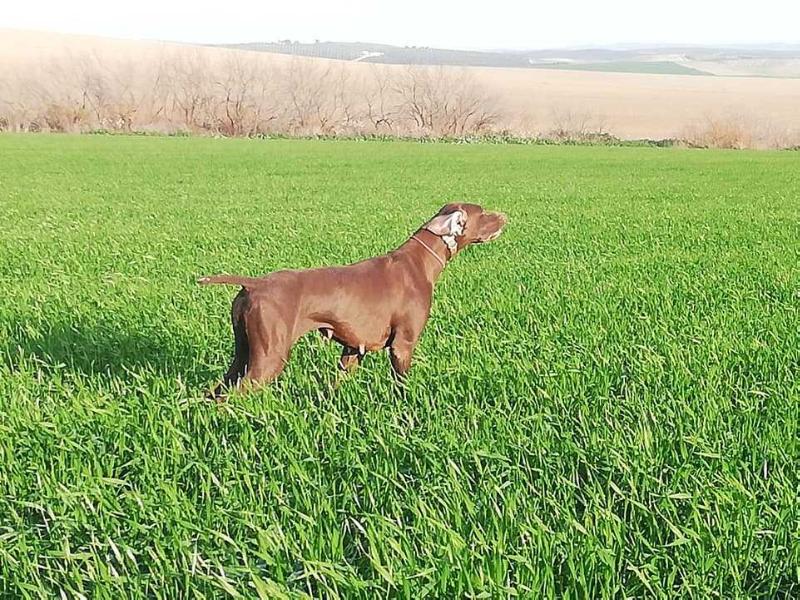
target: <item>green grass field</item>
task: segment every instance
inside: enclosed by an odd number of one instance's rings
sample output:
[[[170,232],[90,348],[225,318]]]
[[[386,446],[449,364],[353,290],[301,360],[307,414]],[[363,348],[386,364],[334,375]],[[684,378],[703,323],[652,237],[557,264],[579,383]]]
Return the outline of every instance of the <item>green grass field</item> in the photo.
[[[566,597],[797,597],[800,586],[800,154],[788,153],[484,145],[2,135],[0,152],[0,597],[159,597]],[[449,266],[436,290],[433,310],[403,396],[394,390],[386,355],[369,355],[360,370],[335,389],[337,349],[313,335],[300,341],[282,378],[270,388],[217,405],[201,398],[228,365],[232,344],[228,313],[235,288],[199,288],[196,277],[219,272],[247,274],[354,261],[394,248],[446,201],[465,198],[508,213],[511,222],[499,241],[470,249]]]
[[[711,76],[713,74],[670,61],[635,61],[613,61],[588,63],[565,63],[561,62],[551,63],[536,63],[527,66],[531,68],[537,68],[563,70],[632,73],[668,74]]]

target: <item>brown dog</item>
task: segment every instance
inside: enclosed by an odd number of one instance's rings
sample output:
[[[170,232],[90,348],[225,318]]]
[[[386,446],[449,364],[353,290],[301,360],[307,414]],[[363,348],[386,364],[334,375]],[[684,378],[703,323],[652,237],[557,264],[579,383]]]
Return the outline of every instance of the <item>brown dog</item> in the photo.
[[[485,211],[476,204],[448,204],[398,248],[386,254],[346,266],[299,270],[278,271],[259,278],[220,275],[199,279],[200,284],[227,284],[243,286],[232,305],[232,322],[235,341],[235,356],[223,382],[214,392],[217,397],[226,388],[244,382],[257,385],[274,379],[284,368],[292,346],[299,337],[314,329],[343,345],[340,367],[349,371],[360,362],[366,352],[388,348],[394,373],[401,379],[409,369],[413,352],[429,316],[434,284],[449,260],[469,244],[491,241],[498,237],[507,221],[504,214]]]

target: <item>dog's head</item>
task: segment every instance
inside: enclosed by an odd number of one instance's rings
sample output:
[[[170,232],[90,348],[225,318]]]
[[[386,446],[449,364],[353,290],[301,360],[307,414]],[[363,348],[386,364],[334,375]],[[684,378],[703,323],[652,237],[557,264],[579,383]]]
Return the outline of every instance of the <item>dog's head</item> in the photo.
[[[472,244],[492,241],[500,235],[507,222],[507,217],[502,213],[485,211],[480,205],[465,203],[452,203],[446,205],[427,223],[422,227],[442,238],[453,254]]]

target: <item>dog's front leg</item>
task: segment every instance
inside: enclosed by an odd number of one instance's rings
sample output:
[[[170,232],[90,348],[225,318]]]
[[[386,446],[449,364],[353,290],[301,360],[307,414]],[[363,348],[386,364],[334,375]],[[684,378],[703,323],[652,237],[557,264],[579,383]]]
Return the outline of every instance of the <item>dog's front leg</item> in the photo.
[[[397,383],[404,384],[407,373],[411,366],[413,352],[416,345],[412,342],[396,339],[389,348],[390,354],[390,360]]]

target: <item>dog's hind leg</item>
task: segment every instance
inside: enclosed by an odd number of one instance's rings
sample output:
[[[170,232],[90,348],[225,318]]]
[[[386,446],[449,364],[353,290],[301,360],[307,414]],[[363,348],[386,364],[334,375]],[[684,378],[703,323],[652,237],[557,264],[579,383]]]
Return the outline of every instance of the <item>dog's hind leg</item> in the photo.
[[[270,306],[262,306],[260,310],[250,311],[244,320],[246,329],[249,354],[247,368],[242,380],[242,385],[251,388],[257,387],[274,379],[282,372],[288,361],[292,344],[291,332],[286,325],[288,318],[277,318],[273,315],[279,312]]]
[[[289,353],[289,349],[279,349],[271,348],[269,355],[261,353],[255,356],[251,353],[250,360],[247,371],[242,380],[242,386],[250,389],[257,388],[261,385],[269,382],[276,378],[283,370],[288,361]]]
[[[212,397],[221,398],[226,390],[237,386],[247,371],[249,354],[249,346],[243,313],[247,302],[244,289],[242,290],[232,304],[231,318],[234,337],[234,355],[231,364],[222,381],[212,393]]]
[[[235,343],[235,351],[233,360],[224,378],[224,385],[229,387],[237,385],[240,379],[244,376],[247,369],[249,353],[249,346],[246,332],[243,320],[241,318],[238,322],[234,322],[233,328]]]

